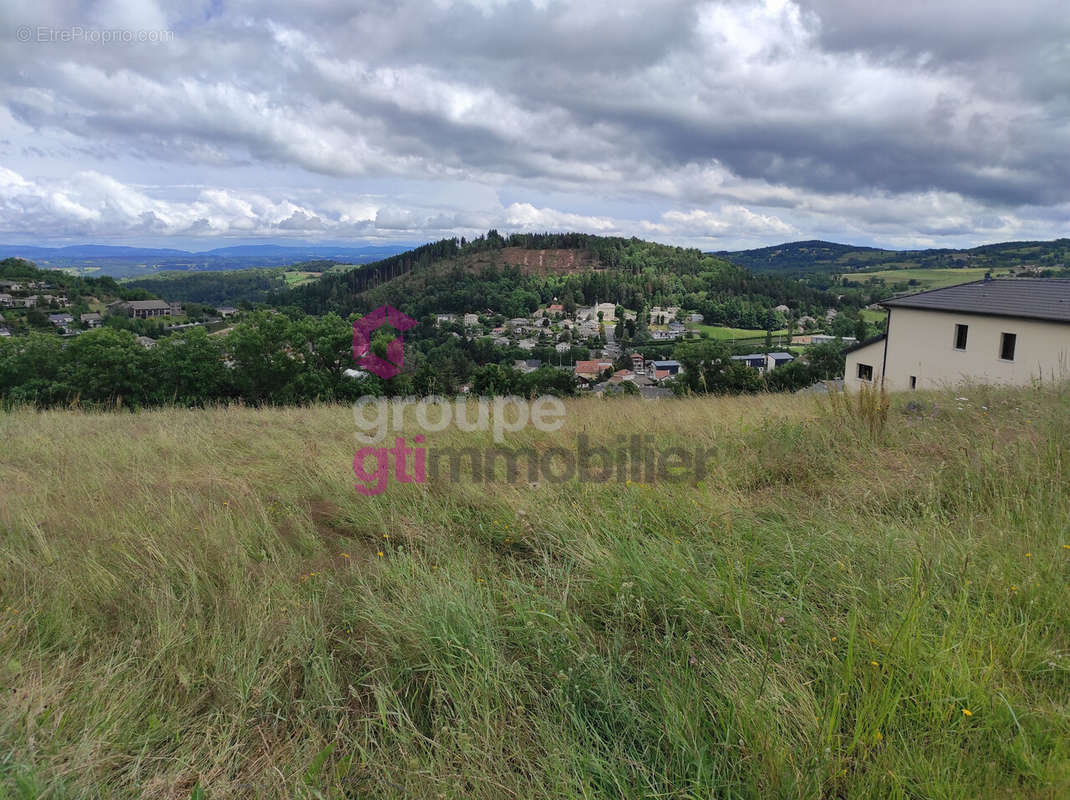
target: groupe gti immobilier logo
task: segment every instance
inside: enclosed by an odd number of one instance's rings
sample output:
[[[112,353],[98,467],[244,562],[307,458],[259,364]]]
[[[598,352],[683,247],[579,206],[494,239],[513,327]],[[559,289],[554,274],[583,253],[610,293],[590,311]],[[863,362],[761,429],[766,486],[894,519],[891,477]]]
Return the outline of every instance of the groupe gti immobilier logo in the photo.
[[[353,358],[367,371],[385,380],[392,378],[399,374],[403,365],[404,353],[403,332],[412,328],[418,324],[416,320],[388,305],[383,305],[353,323]],[[371,351],[371,338],[374,332],[385,325],[397,330],[398,335],[387,343],[384,359]]]

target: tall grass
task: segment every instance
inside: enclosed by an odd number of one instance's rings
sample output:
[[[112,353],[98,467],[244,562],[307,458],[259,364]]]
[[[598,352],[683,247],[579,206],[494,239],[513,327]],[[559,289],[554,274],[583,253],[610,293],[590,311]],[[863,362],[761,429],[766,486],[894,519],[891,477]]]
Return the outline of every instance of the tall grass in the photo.
[[[16,411],[0,418],[0,798],[447,797],[1065,797],[1070,789],[1070,394],[1066,389],[1006,390],[971,387],[949,394],[839,401],[783,396],[730,399],[571,401],[562,432],[515,434],[510,447],[569,445],[580,432],[609,445],[619,433],[653,434],[659,446],[713,446],[719,455],[700,483],[398,483],[371,499],[354,492],[352,419],[348,408],[172,410],[137,414]],[[433,446],[489,445],[489,436],[448,430],[429,437]]]

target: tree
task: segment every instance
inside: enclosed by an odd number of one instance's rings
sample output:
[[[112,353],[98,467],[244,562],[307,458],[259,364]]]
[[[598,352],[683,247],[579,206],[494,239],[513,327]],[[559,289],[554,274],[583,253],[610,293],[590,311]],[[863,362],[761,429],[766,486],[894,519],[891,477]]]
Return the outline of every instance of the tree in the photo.
[[[806,351],[807,360],[813,370],[815,380],[825,380],[843,377],[846,359],[842,343],[837,341],[810,346]]]

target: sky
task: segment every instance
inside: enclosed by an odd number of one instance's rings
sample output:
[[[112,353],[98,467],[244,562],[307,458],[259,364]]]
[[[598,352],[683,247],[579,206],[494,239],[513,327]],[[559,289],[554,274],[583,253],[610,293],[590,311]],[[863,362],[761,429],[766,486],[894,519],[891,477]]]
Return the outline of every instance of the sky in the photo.
[[[486,232],[565,230],[631,236],[719,251],[814,238],[895,248],[950,247],[1070,235],[1070,9],[1065,0],[795,0],[608,0],[338,1],[320,0],[5,0],[0,5],[0,243],[48,245],[90,242],[206,249],[245,242],[302,243],[416,242]]]

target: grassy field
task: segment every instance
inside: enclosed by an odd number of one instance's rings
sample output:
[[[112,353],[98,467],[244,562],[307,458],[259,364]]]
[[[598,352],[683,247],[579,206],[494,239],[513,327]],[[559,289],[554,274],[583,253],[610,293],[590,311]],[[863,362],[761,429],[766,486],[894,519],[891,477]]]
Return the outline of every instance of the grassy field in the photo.
[[[707,333],[711,338],[721,340],[764,338],[767,332],[759,329],[747,329],[691,323],[686,325],[688,329]],[[787,334],[787,329],[773,332],[774,337]]]
[[[938,269],[914,268],[906,269],[885,270],[861,273],[851,273],[843,276],[853,283],[863,283],[872,278],[883,279],[888,285],[917,279],[918,285],[910,287],[911,291],[920,291],[945,287],[982,279],[988,270],[984,268]]]
[[[283,272],[283,277],[287,286],[291,288],[314,281],[320,277],[321,273],[291,270]]]
[[[646,402],[633,399],[569,401],[562,431],[516,433],[509,446],[569,446],[580,432],[614,448],[618,431],[650,434],[657,447],[713,448],[708,474],[696,481],[396,483],[374,498],[353,491],[353,420],[349,408],[171,410],[136,414],[14,411],[0,417],[0,798],[707,797],[1058,798],[1070,789],[1070,389],[993,390],[971,387],[952,394],[895,396],[889,410],[804,395]],[[488,444],[488,434],[429,433],[431,447]]]

